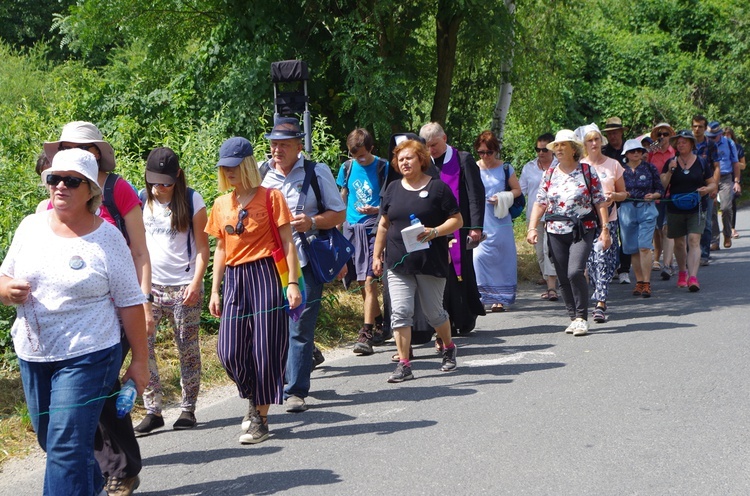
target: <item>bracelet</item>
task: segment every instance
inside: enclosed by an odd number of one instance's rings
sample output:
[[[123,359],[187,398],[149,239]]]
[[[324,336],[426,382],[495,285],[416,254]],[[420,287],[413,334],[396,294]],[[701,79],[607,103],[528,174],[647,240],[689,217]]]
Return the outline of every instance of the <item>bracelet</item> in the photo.
[[[739,180],[734,180],[735,185],[736,184],[740,184],[741,181]]]
[[[527,230],[527,234],[528,233],[532,231],[538,231],[538,229],[536,228],[530,228]]]
[[[290,282],[292,281],[288,282],[288,285],[295,285],[299,286],[299,283],[297,282]]]
[[[602,231],[605,230],[609,231],[609,227],[607,226],[602,226],[601,229]]]
[[[434,238],[437,238],[439,235],[438,229],[433,227],[432,232],[434,236]]]

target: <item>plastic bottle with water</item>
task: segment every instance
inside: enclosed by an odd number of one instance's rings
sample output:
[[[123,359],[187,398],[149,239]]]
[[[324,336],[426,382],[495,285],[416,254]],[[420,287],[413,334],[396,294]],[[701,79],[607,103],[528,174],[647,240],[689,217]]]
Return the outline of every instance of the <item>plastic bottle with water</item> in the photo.
[[[410,214],[410,225],[413,226],[417,225],[422,226],[423,226],[419,218],[417,218],[415,214]],[[428,246],[431,246],[431,242],[427,240]]]
[[[118,418],[123,418],[132,410],[137,393],[133,379],[129,379],[122,387],[116,399],[116,414]]]
[[[600,253],[604,251],[604,244],[601,240],[597,240],[594,244],[593,247],[594,251],[598,252]]]

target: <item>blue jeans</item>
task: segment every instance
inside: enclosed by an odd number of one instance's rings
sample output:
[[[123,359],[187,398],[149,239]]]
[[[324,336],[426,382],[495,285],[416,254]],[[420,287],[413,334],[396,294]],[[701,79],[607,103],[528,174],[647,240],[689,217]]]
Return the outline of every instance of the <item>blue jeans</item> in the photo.
[[[30,362],[19,359],[19,365],[30,417],[40,446],[47,454],[43,494],[47,496],[56,495],[97,495],[103,487],[104,480],[94,454],[94,438],[105,397],[111,390],[118,377],[121,361],[121,344],[109,348],[66,360],[51,362]]]
[[[302,268],[306,291],[306,307],[298,321],[289,320],[289,345],[285,376],[287,384],[284,389],[284,399],[292,395],[304,398],[308,396],[310,385],[310,376],[312,369],[312,358],[314,346],[314,333],[322,295],[323,285],[315,280],[309,264]]]
[[[705,209],[706,215],[706,224],[700,240],[701,259],[708,260],[710,255],[710,246],[712,242],[712,213],[714,206],[714,201],[711,197],[706,198],[707,208]]]

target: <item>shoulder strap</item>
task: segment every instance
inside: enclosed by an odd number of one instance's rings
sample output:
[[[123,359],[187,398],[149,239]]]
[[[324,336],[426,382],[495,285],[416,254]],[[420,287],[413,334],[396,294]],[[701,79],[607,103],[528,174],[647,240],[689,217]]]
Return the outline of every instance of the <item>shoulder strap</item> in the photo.
[[[343,187],[347,188],[348,190],[348,183],[350,175],[351,175],[352,165],[353,159],[348,159],[350,160],[345,161],[343,165],[344,169],[344,183]]]
[[[271,194],[272,188],[267,188],[266,193],[266,206],[269,218],[269,222],[271,226],[271,230],[278,248],[282,248],[283,247],[280,236],[279,231],[274,218],[271,203]]]
[[[104,187],[102,190],[102,204],[106,207],[116,226],[124,236],[127,243],[129,245],[130,241],[125,224],[124,219],[117,206],[114,199],[114,188],[116,183],[121,177],[115,173],[109,173],[105,181]]]
[[[313,192],[316,196],[318,208],[318,212],[321,213],[325,211],[320,188],[315,170],[317,163],[306,159],[304,161],[305,175],[301,189],[297,206],[295,210],[296,214],[302,213],[304,209],[304,205],[309,187],[312,186]]]
[[[147,194],[145,188],[140,190],[139,189],[138,196],[141,202],[141,209],[143,210],[147,201]]]
[[[509,178],[510,172],[509,167],[510,169],[510,165],[507,161],[503,163],[503,168],[505,176],[505,191],[510,191],[511,189],[509,182]]]
[[[263,180],[270,169],[270,165],[268,160],[265,160],[259,167],[259,171],[261,178],[261,180]]]
[[[189,273],[190,267],[189,263],[192,257],[192,244],[193,230],[194,205],[193,200],[194,190],[188,187],[186,191],[188,208],[189,226],[187,240],[187,245],[188,265],[185,271]]]

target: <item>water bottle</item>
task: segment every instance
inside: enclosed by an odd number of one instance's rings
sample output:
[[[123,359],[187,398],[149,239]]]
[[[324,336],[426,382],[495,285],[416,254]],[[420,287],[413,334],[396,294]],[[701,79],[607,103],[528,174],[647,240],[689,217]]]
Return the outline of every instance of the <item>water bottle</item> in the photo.
[[[116,414],[118,418],[123,418],[132,410],[137,393],[133,379],[129,379],[122,387],[116,399]]]
[[[598,240],[594,243],[593,250],[600,253],[604,251],[604,245],[602,241],[600,240]]]
[[[416,214],[410,214],[410,225],[420,225],[422,224],[420,220],[414,215]]]

